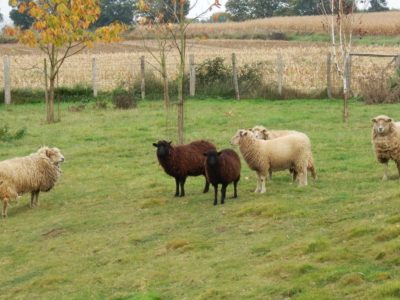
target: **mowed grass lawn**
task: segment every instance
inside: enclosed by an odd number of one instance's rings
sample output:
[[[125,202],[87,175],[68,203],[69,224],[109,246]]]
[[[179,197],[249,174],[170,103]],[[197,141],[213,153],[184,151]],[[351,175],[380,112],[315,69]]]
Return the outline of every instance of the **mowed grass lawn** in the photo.
[[[278,129],[296,129],[307,133],[311,138],[318,175],[318,181],[309,180],[309,186],[301,189],[290,183],[289,172],[274,172],[272,182],[267,182],[267,194],[254,194],[256,176],[242,159],[242,176],[238,187],[239,199],[232,199],[232,186],[228,187],[226,205],[213,206],[213,193],[203,194],[204,177],[190,177],[186,184],[186,198],[174,198],[175,182],[159,166],[152,143],[160,139],[175,140],[175,111],[166,116],[160,102],[140,102],[137,111],[97,110],[90,103],[83,112],[70,112],[68,103],[61,107],[62,122],[51,125],[44,124],[44,105],[0,106],[1,125],[8,124],[12,130],[27,126],[27,135],[21,140],[0,144],[0,160],[27,155],[42,145],[58,146],[66,157],[61,180],[50,193],[40,193],[40,208],[29,209],[30,195],[25,195],[9,209],[9,218],[0,222],[0,299],[326,299],[394,299],[400,297],[400,185],[395,164],[390,164],[390,180],[382,183],[383,168],[375,160],[370,142],[371,118],[379,114],[386,114],[400,120],[400,105],[367,106],[361,103],[351,103],[349,124],[341,123],[341,102],[332,100],[252,101],[214,100],[188,100],[186,107],[186,141],[203,138],[214,142],[219,149],[230,147],[229,141],[238,128],[247,128],[259,124]]]

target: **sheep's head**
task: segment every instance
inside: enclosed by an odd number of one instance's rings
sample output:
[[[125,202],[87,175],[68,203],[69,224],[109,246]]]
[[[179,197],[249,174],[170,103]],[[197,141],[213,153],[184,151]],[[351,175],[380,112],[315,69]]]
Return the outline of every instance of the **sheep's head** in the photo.
[[[373,125],[373,131],[378,135],[384,136],[391,132],[393,129],[394,124],[392,119],[389,117],[384,115],[380,115],[372,119]]]
[[[250,130],[253,132],[255,138],[265,140],[269,139],[269,133],[267,129],[263,126],[257,125]]]
[[[65,159],[61,152],[58,148],[51,148],[44,146],[45,147],[41,147],[37,152],[39,155],[45,158],[50,160],[54,165],[59,166]]]
[[[164,140],[162,140],[155,143],[153,143],[153,146],[157,148],[157,156],[160,157],[164,157],[169,155],[172,148],[171,143],[173,142],[168,142]]]
[[[209,150],[206,152],[202,154],[206,157],[206,163],[207,165],[213,167],[211,166],[216,166],[218,163],[218,156],[222,153],[215,150]]]
[[[236,132],[236,133],[231,139],[230,143],[232,144],[230,145],[239,145],[240,141],[243,137],[247,137],[250,136],[254,137],[252,131],[243,129],[241,129]]]

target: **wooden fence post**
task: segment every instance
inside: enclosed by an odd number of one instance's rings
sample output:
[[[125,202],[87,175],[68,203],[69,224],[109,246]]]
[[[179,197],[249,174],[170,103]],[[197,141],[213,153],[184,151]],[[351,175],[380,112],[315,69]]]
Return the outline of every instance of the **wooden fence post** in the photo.
[[[395,66],[398,70],[399,68],[400,70],[400,55],[398,55],[397,57],[396,55]]]
[[[196,76],[194,60],[194,56],[192,53],[189,57],[190,76],[190,96],[193,97],[195,96],[196,82]]]
[[[93,96],[96,97],[97,97],[98,94],[97,89],[97,81],[96,76],[97,72],[96,59],[94,56],[92,59],[92,82]]]
[[[11,104],[11,76],[10,71],[11,73],[11,68],[10,57],[6,55],[3,60],[4,62],[4,88],[5,104],[7,105]]]
[[[145,98],[145,56],[141,56],[140,60],[141,72],[141,97],[143,101]]]
[[[348,94],[349,97],[352,97],[351,81],[352,73],[352,56],[350,53],[348,56],[347,63],[347,67],[346,78],[347,82]]]
[[[233,78],[234,88],[235,90],[236,100],[240,100],[239,86],[238,83],[237,67],[236,64],[236,54],[234,53],[232,53],[232,64]]]
[[[327,96],[330,100],[332,97],[332,85],[331,62],[331,53],[328,53],[327,56],[327,90]]]
[[[277,59],[277,83],[278,89],[277,91],[279,96],[282,96],[283,82],[283,78],[284,66],[283,59],[281,53],[279,53]]]

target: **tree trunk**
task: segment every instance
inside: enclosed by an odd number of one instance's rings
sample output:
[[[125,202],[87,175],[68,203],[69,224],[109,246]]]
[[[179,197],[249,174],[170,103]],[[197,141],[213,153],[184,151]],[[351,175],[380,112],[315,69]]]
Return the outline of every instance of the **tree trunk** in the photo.
[[[349,84],[350,80],[349,81],[350,71],[350,55],[346,53],[344,64],[343,70],[344,70],[342,78],[343,80],[343,122],[347,123],[349,115],[348,102],[350,92],[350,88]]]
[[[178,140],[179,144],[183,144],[184,140],[184,81],[185,63],[186,49],[185,28],[182,19],[180,25],[180,61],[178,79]],[[181,8],[181,16],[183,16],[183,8]]]
[[[47,123],[53,123],[55,122],[54,115],[54,97],[55,81],[55,77],[52,75],[49,80],[49,89],[48,93],[49,97],[47,105]]]
[[[163,53],[161,59],[161,68],[163,80],[164,101],[164,108],[167,110],[169,110],[170,104],[169,91],[169,87],[167,70],[165,53]]]

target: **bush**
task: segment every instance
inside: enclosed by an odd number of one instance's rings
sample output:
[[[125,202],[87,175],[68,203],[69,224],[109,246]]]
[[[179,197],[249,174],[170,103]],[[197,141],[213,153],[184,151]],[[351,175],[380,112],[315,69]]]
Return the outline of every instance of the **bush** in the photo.
[[[197,89],[200,93],[208,95],[216,95],[226,97],[231,97],[234,95],[233,78],[233,73],[231,65],[225,65],[225,59],[221,57],[217,57],[215,58],[206,60],[198,66],[196,71]],[[246,64],[238,68],[238,79],[240,94],[246,97],[253,96],[259,97],[264,94],[265,86],[264,86],[262,69],[265,68],[265,64],[261,63],[257,63],[255,64]]]
[[[371,74],[360,80],[360,84],[362,92],[361,94],[364,102],[368,104],[389,103],[396,103],[400,102],[400,69],[397,69],[395,75],[388,80],[387,78],[383,73]]]
[[[8,125],[4,125],[4,126],[0,128],[0,141],[7,142],[11,142],[9,141],[21,139],[26,133],[26,128],[22,128],[13,133],[10,132],[9,129]]]
[[[146,71],[145,74],[145,80],[146,98],[149,99],[158,99],[162,98],[163,92],[164,91],[163,86],[163,82],[160,76],[156,76],[156,74],[152,71]],[[134,95],[137,99],[141,97],[141,80],[140,76],[136,77],[133,83]],[[170,82],[170,92],[172,92],[177,89],[172,89],[172,82]]]
[[[123,88],[119,87],[120,88],[115,89],[112,94],[112,101],[114,105],[115,108],[122,109],[128,109],[135,108],[136,106],[136,102],[132,92]]]

